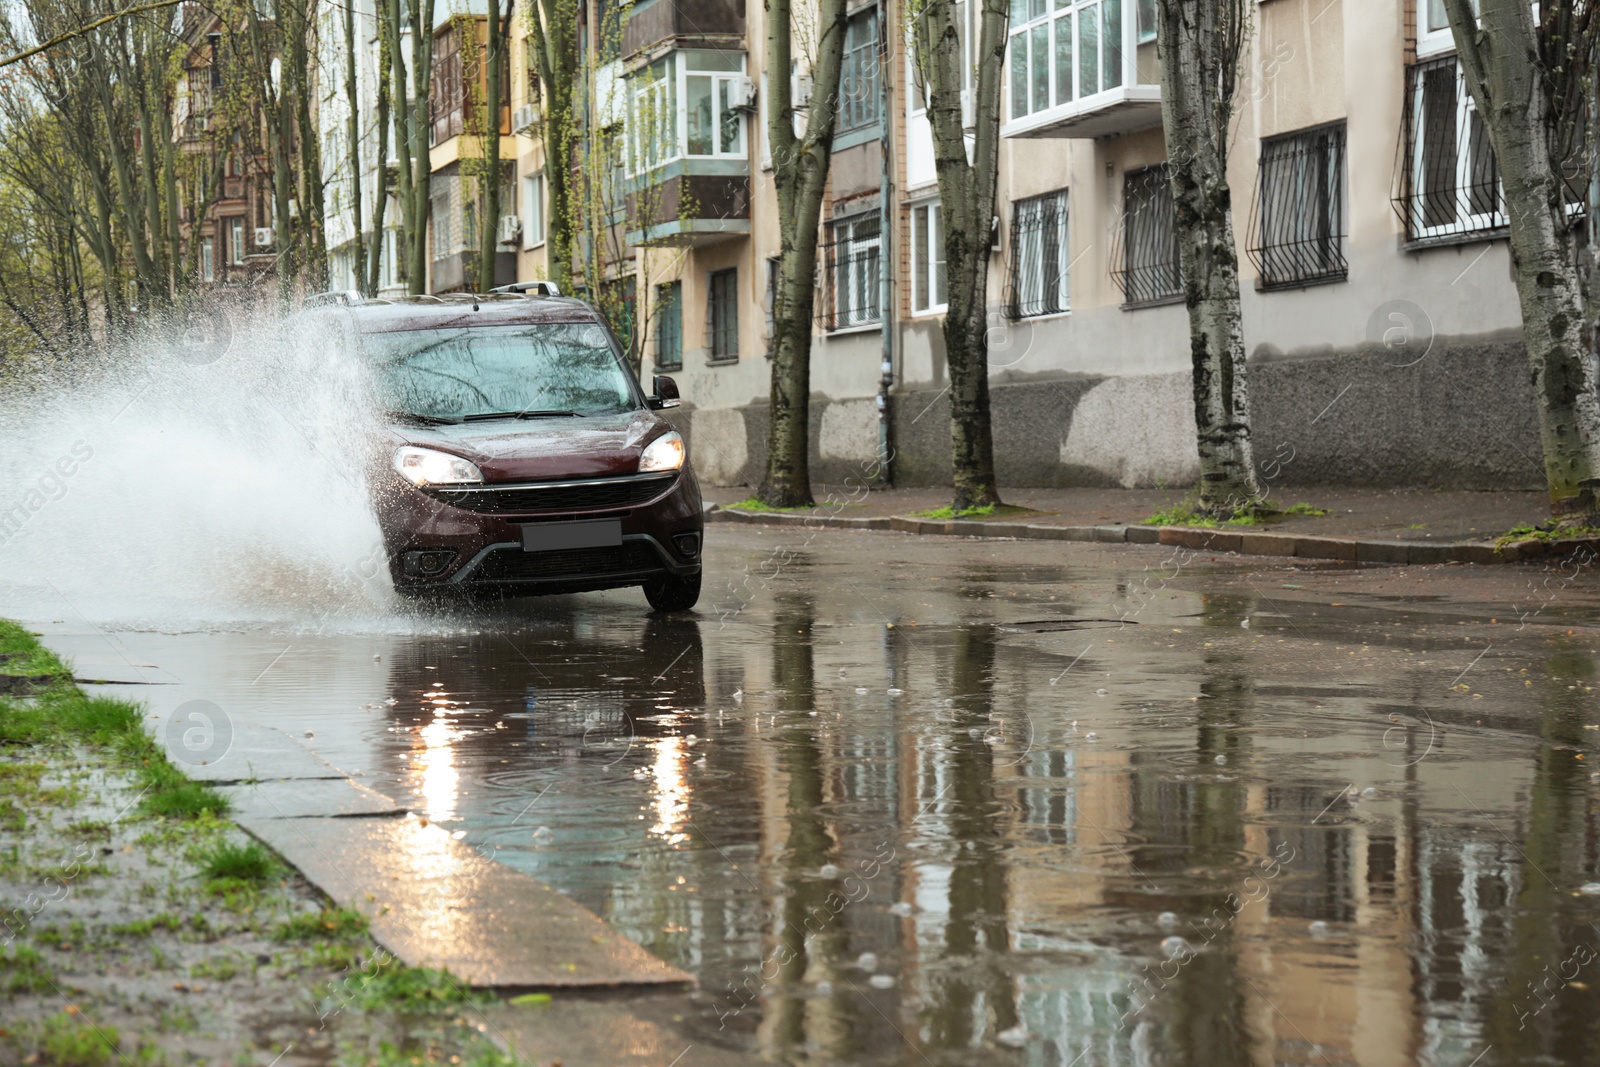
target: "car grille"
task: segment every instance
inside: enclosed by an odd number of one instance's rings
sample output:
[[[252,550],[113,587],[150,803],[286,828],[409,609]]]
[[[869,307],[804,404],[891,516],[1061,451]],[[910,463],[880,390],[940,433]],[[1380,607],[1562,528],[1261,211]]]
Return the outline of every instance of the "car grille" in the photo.
[[[511,513],[556,512],[630,507],[645,503],[667,492],[676,485],[677,475],[659,478],[624,477],[581,481],[556,482],[545,485],[534,483],[509,488],[456,491],[431,490],[431,495],[453,506],[480,512]]]
[[[662,568],[660,557],[646,541],[631,541],[618,546],[538,552],[526,552],[515,548],[492,552],[469,577],[469,581],[507,581],[574,578],[597,578],[658,570]]]

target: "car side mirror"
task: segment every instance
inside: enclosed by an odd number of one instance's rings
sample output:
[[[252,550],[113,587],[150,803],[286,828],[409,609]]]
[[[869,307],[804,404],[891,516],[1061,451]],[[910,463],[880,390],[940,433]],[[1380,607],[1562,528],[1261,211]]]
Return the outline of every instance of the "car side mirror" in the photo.
[[[678,388],[673,378],[659,375],[653,378],[654,395],[649,398],[649,406],[654,409],[674,408],[680,405],[680,396]]]

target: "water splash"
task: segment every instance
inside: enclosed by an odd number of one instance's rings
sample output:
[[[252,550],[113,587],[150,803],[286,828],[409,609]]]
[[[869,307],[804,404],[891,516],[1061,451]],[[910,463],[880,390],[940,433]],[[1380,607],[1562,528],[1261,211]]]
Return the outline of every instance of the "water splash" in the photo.
[[[96,354],[30,375],[0,399],[0,612],[129,627],[218,626],[257,622],[317,627],[336,621],[390,614],[393,595],[366,484],[367,463],[381,430],[360,363],[336,338],[292,318],[282,322],[259,314],[199,338],[178,334]]]

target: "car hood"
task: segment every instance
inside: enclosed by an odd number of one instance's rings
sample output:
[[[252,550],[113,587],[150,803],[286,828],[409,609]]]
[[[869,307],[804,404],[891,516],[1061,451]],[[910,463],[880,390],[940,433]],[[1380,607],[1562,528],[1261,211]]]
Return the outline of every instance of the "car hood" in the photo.
[[[643,448],[671,427],[648,409],[608,415],[583,417],[550,417],[527,420],[511,419],[438,426],[390,425],[397,443],[437,449],[469,459],[480,468],[487,482],[514,482],[636,473]]]

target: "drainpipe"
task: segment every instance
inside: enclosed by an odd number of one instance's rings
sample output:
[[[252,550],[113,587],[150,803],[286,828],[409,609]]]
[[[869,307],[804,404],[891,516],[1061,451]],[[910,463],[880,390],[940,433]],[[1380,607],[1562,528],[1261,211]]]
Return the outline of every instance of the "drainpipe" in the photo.
[[[894,188],[893,121],[889,35],[888,2],[883,0],[879,10],[880,56],[880,142],[881,152],[880,205],[880,290],[881,356],[879,387],[876,399],[878,422],[878,470],[875,482],[878,488],[892,487],[892,399],[890,391],[894,383],[894,366],[893,233],[897,217],[894,207]]]

